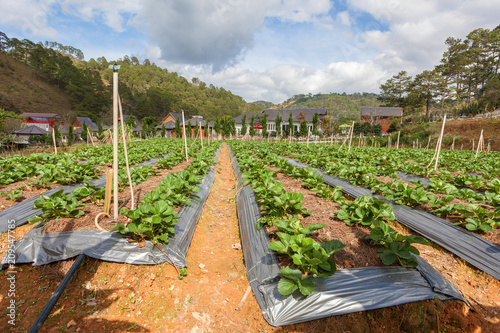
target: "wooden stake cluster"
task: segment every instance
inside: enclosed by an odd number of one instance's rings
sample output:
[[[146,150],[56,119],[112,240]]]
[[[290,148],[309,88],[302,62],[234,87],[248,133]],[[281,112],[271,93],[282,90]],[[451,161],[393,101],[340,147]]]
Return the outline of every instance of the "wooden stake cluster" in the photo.
[[[484,143],[483,130],[482,128],[481,132],[475,156],[476,159],[480,150],[484,151],[486,157],[486,152],[484,148]]]
[[[350,132],[349,145],[348,152],[350,152],[352,140],[353,133],[354,123],[355,123],[354,120],[351,126]]]
[[[440,136],[436,145],[435,153],[428,166],[427,167],[428,169],[434,160],[435,160],[435,163],[434,170],[437,171],[438,162],[441,148],[442,138],[444,133],[444,129],[446,120],[446,115],[445,113],[443,120],[442,128],[441,131]]]

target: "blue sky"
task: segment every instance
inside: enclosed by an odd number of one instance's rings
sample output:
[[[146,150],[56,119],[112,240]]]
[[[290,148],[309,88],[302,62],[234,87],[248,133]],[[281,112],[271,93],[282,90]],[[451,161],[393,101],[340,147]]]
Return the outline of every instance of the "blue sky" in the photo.
[[[264,100],[279,103],[296,94],[307,93],[378,92],[380,84],[401,70],[407,70],[411,76],[435,67],[445,50],[444,40],[450,36],[462,38],[476,28],[494,28],[499,24],[497,15],[500,11],[500,2],[489,0],[464,1],[450,0],[433,1],[427,0],[414,1],[398,0],[385,1],[369,0],[174,0],[170,1],[154,0],[139,1],[131,0],[3,0],[0,6],[2,14],[0,30],[10,37],[26,38],[36,42],[50,40],[82,49],[86,60],[103,56],[111,60],[127,55],[149,60],[189,79],[196,77],[207,83],[227,89],[249,101]]]

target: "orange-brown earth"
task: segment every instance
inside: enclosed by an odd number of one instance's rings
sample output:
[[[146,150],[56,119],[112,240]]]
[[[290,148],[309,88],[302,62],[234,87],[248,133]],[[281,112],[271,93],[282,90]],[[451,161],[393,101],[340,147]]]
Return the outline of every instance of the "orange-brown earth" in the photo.
[[[470,267],[454,256],[434,246],[421,250],[424,257],[439,270],[447,275],[476,307],[479,313],[474,313],[461,302],[432,300],[401,305],[393,307],[326,318],[305,323],[277,328],[268,325],[263,318],[261,310],[251,293],[239,312],[236,308],[248,286],[242,251],[231,248],[233,244],[240,243],[235,198],[235,180],[227,148],[224,144],[220,155],[214,185],[204,208],[187,255],[188,276],[179,281],[175,268],[167,264],[146,266],[111,263],[87,258],[73,278],[42,328],[43,332],[272,332],[499,332],[500,282]],[[28,330],[73,262],[69,260],[38,267],[20,265],[16,267],[16,323],[14,327],[8,324],[4,309],[0,318],[0,331],[14,331],[23,332]],[[9,302],[7,282],[0,284],[0,307],[5,309]],[[16,229],[16,237],[20,238],[32,226],[23,226]],[[0,242],[6,242],[6,233],[0,236]],[[7,279],[6,271],[1,271],[2,279]],[[6,247],[2,247],[1,254],[5,253]]]

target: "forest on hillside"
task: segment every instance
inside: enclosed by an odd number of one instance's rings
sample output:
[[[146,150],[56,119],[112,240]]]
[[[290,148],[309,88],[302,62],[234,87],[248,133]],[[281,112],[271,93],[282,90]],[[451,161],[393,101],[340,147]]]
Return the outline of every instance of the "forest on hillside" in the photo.
[[[402,70],[380,86],[381,93],[380,100],[385,106],[397,106],[402,107],[405,114],[411,117],[420,115],[424,118],[428,119],[433,115],[443,116],[444,111],[456,116],[467,116],[494,110],[500,103],[500,25],[492,30],[480,28],[472,31],[464,39],[448,37],[445,42],[447,48],[442,57],[441,61],[431,70],[425,70],[414,77],[409,76],[406,70]]]
[[[170,72],[145,59],[141,64],[136,57],[126,55],[122,58],[108,61],[105,57],[84,61],[84,56],[81,50],[55,42],[35,43],[26,39],[9,38],[5,33],[0,32],[0,52],[5,54],[33,68],[36,76],[46,78],[51,84],[64,92],[71,102],[71,108],[75,116],[89,117],[94,121],[111,122],[112,69],[107,68],[116,61],[121,67],[119,71],[119,90],[125,114],[131,114],[141,119],[147,118],[151,121],[158,122],[170,112],[180,112],[182,108],[188,117],[194,115],[201,115],[209,120],[226,115],[236,116],[244,112],[257,112],[261,110],[258,106],[246,103],[242,98],[221,87],[216,87],[194,78],[191,82],[174,72]]]

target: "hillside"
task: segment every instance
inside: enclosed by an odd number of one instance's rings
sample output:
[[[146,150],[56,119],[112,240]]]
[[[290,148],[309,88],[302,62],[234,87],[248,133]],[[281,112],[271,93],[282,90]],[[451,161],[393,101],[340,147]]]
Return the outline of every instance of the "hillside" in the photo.
[[[497,134],[500,133],[500,119],[493,119],[481,119],[455,120],[446,122],[443,137],[443,149],[449,149],[455,136],[455,149],[472,149],[472,141],[474,138],[475,148],[477,148],[477,143],[482,129],[485,142],[485,149],[490,142],[490,150],[500,151],[500,136]],[[401,133],[405,138],[404,142],[411,146],[411,141],[415,141],[418,136],[423,146],[427,144],[426,138],[430,135],[432,138],[433,148],[441,131],[441,122],[434,123],[427,123],[407,125],[401,129]]]
[[[66,122],[75,116],[89,117],[94,121],[101,121],[106,124],[112,122],[111,100],[112,70],[107,67],[116,60],[107,61],[104,57],[83,61],[84,56],[80,50],[54,42],[36,43],[26,40],[10,39],[3,34],[3,40],[0,51],[0,108],[18,113],[27,112],[55,112],[61,114]],[[201,115],[210,120],[226,115],[236,116],[244,112],[257,112],[262,109],[253,104],[246,103],[242,97],[233,94],[228,90],[205,83],[194,77],[191,83],[185,78],[158,66],[146,59],[141,64],[136,57],[125,56],[115,61],[121,66],[119,73],[119,91],[124,109],[124,113],[134,115],[140,119],[148,118],[150,129],[170,112],[179,112],[183,109],[187,116]]]
[[[60,89],[49,83],[47,76],[37,70],[0,52],[0,108],[12,111],[19,114],[23,112],[37,112],[58,113],[64,116],[71,110],[71,102],[67,95]]]

